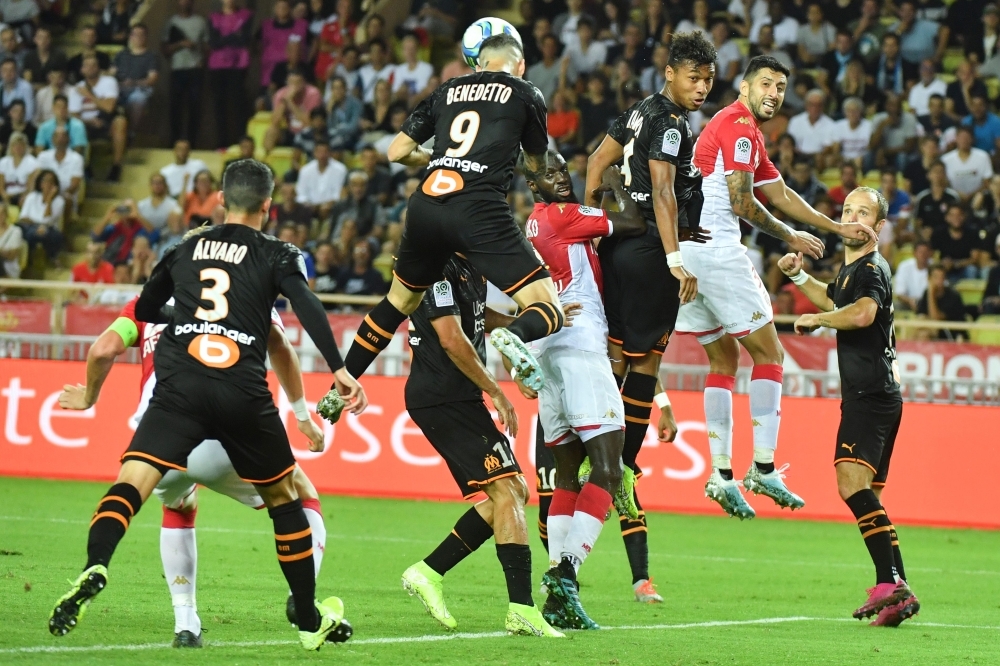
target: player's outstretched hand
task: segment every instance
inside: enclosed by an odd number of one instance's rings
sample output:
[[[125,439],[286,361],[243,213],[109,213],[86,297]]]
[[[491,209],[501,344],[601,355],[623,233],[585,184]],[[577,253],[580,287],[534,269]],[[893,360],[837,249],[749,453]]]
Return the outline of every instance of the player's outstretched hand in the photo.
[[[347,404],[347,409],[352,413],[359,415],[368,407],[368,401],[364,390],[358,381],[348,372],[346,368],[342,368],[334,373],[336,385],[338,391]]]
[[[518,421],[516,412],[513,406],[502,391],[503,390],[499,390],[494,394],[489,395],[497,411],[500,422],[505,428],[512,438],[516,437],[518,429]]]
[[[825,251],[825,245],[820,239],[805,231],[793,231],[793,235],[787,244],[794,252],[800,252],[816,259],[821,259]]]
[[[571,327],[573,319],[582,311],[582,303],[568,303],[563,305],[564,321],[563,327]]]
[[[58,400],[59,404],[63,409],[78,410],[85,410],[93,406],[87,402],[86,395],[86,386],[80,384],[74,385],[65,385],[63,390],[60,394]]]
[[[785,276],[792,277],[798,274],[802,269],[802,252],[797,253],[788,253],[779,259],[777,266]]]
[[[297,421],[297,426],[300,432],[308,438],[310,442],[308,449],[313,452],[322,452],[325,447],[325,440],[323,431],[313,420],[310,416],[307,420],[301,421]]]
[[[682,266],[677,266],[670,269],[671,274],[680,281],[680,288],[679,293],[681,304],[688,303],[694,301],[698,293],[697,278]]]
[[[846,238],[878,243],[878,234],[869,226],[859,223],[841,223],[837,232],[841,237]]]
[[[658,440],[662,442],[673,442],[678,432],[678,428],[672,411],[672,407],[668,405],[660,411],[660,415],[657,428],[658,434]]]
[[[703,244],[710,240],[711,240],[711,234],[705,229],[698,227],[692,230],[691,228],[685,227],[678,228],[678,240],[682,242],[687,241]]]
[[[795,333],[799,335],[804,335],[813,331],[820,327],[820,325],[817,320],[817,315],[813,314],[803,314],[795,321],[794,326]]]

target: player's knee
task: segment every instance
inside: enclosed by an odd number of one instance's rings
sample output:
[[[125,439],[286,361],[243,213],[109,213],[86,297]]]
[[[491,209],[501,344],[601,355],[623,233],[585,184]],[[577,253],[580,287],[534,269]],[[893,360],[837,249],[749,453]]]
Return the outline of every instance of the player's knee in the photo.
[[[268,508],[274,508],[298,500],[299,496],[294,483],[292,474],[287,474],[278,481],[274,483],[266,485],[253,484]]]
[[[592,468],[589,481],[597,485],[610,492],[616,489],[620,486],[622,479],[622,471],[621,466],[618,460],[613,461],[608,458],[592,458]]]
[[[523,478],[519,475],[496,480],[490,483],[484,489],[498,511],[502,507],[523,507],[528,499],[528,488]]]
[[[837,478],[838,492],[842,500],[846,500],[858,492],[867,489],[871,487],[870,481],[863,475],[854,473],[856,465],[848,463],[841,463],[836,466],[837,474]]]

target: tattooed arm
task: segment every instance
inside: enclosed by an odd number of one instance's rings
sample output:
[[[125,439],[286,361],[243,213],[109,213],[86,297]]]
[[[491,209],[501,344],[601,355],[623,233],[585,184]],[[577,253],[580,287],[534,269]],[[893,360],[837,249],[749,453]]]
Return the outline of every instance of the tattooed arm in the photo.
[[[825,249],[823,243],[817,238],[806,232],[796,231],[776,218],[755,198],[753,190],[753,172],[736,170],[726,176],[731,205],[734,213],[756,228],[785,242],[794,252],[802,252],[817,259],[822,258]]]

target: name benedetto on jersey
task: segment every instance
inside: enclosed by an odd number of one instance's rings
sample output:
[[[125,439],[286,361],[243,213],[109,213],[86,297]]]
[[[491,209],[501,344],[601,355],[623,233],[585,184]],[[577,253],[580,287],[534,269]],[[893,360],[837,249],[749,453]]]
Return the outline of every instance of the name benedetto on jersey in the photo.
[[[693,163],[694,139],[686,110],[676,104],[660,93],[654,93],[635,104],[616,119],[608,133],[616,141],[624,147],[623,173],[625,189],[635,201],[644,218],[655,228],[655,220],[651,176],[648,161],[653,160],[668,162],[676,166],[674,189],[679,211],[701,190],[702,178],[701,172]]]
[[[284,279],[295,272],[305,277],[304,259],[296,247],[242,225],[226,224],[214,227],[170,249],[153,270],[145,291],[172,293],[175,301],[170,321],[161,334],[154,359],[156,375],[160,384],[179,373],[194,373],[240,385],[252,393],[269,394],[265,363],[272,308]]]
[[[530,154],[544,154],[548,144],[546,103],[540,91],[530,82],[505,73],[484,71],[457,77],[444,83],[415,108],[402,127],[402,132],[420,144],[435,136],[433,153],[419,192],[441,201],[460,194],[463,198],[505,201],[521,146]]]

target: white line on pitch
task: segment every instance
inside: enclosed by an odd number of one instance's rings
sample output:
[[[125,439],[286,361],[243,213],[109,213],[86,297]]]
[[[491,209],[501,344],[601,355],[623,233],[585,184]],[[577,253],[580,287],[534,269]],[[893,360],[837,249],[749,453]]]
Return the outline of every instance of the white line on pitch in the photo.
[[[747,620],[713,621],[690,623],[646,625],[627,625],[611,627],[603,627],[602,631],[629,631],[634,630],[657,631],[776,624],[798,622],[858,622],[849,618],[831,618],[800,616],[764,618]],[[74,646],[40,646],[0,649],[0,654],[64,653],[115,651],[138,651],[168,649],[172,646],[168,643],[145,643],[141,644]],[[507,636],[505,632],[470,632],[466,633],[438,634],[404,637],[386,637],[352,640],[346,645],[382,645],[448,641],[452,640],[498,638]],[[295,645],[296,641],[208,641],[205,647],[229,648]],[[1000,631],[1000,626],[967,625],[929,622],[909,622],[909,626]]]

